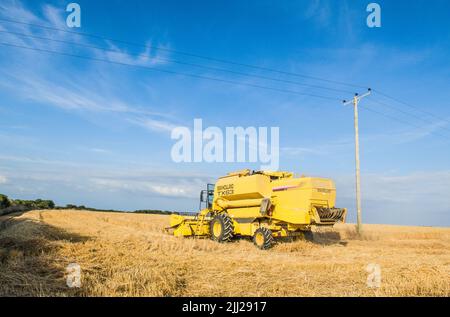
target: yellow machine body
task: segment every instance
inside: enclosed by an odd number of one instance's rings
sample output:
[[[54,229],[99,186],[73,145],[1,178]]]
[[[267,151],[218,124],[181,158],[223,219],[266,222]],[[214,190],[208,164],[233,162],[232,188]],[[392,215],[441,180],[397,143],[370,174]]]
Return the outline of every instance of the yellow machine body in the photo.
[[[338,221],[345,222],[346,209],[335,208],[336,189],[333,181],[329,179],[310,177],[296,177],[290,172],[273,172],[244,170],[228,174],[218,179],[213,191],[209,192],[210,202],[206,208],[201,210],[198,214],[189,216],[175,215],[170,216],[170,226],[175,236],[206,236],[211,235],[214,228],[209,224],[215,215],[224,213],[232,220],[233,236],[253,236],[258,229],[263,227],[269,230],[274,237],[284,237],[300,235],[305,231],[309,231],[313,225],[324,226],[331,226]]]

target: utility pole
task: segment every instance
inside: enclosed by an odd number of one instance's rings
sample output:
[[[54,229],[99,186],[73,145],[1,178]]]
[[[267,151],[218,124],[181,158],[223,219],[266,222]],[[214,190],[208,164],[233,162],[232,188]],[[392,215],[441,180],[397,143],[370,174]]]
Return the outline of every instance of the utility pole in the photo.
[[[358,105],[361,99],[371,94],[371,89],[369,88],[367,93],[360,95],[357,92],[351,101],[343,101],[344,105],[353,104],[354,108],[354,118],[355,140],[355,154],[356,176],[356,196],[357,218],[357,231],[360,235],[362,231],[361,206],[361,202],[360,179],[360,169],[359,146],[359,138],[358,115]]]

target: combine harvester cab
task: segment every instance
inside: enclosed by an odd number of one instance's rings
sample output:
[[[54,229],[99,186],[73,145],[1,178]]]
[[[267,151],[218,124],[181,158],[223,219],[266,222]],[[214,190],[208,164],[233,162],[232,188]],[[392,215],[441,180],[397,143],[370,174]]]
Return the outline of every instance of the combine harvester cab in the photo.
[[[291,172],[273,172],[244,170],[228,174],[218,179],[216,186],[209,184],[207,189],[201,192],[201,202],[206,206],[198,214],[190,215],[172,215],[170,219],[170,228],[175,236],[191,236],[208,237],[219,242],[228,242],[235,236],[248,237],[253,237],[254,244],[261,249],[266,249],[272,246],[276,238],[286,237],[311,236],[311,226],[331,226],[338,222],[345,222],[346,209],[335,208],[336,190],[333,180],[321,178],[303,177],[295,178]]]

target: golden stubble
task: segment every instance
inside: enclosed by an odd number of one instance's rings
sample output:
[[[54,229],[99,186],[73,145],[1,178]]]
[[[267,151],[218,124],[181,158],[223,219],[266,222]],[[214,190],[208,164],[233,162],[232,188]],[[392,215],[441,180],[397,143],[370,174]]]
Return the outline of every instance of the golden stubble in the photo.
[[[220,244],[207,239],[177,238],[169,235],[162,229],[168,225],[168,217],[160,215],[109,213],[69,210],[33,211],[13,217],[3,216],[0,220],[0,296],[450,296],[450,228],[410,227],[379,225],[365,225],[363,235],[358,237],[352,224],[340,224],[331,229],[316,231],[314,242],[301,240],[279,243],[269,250],[262,251],[253,246],[250,240],[242,239],[226,244]],[[65,268],[71,263],[77,263],[82,267],[81,288],[69,288],[66,284]],[[365,268],[371,263],[379,264],[381,271],[381,288],[369,288],[366,283],[368,273]]]

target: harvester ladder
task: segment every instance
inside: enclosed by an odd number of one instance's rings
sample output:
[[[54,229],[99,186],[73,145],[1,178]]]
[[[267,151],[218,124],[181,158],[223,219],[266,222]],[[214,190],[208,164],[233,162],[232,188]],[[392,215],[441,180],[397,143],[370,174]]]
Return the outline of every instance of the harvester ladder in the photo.
[[[206,214],[198,214],[195,219],[196,221],[196,227],[194,231],[194,237],[196,236],[200,236],[200,230],[202,227],[205,220]]]

